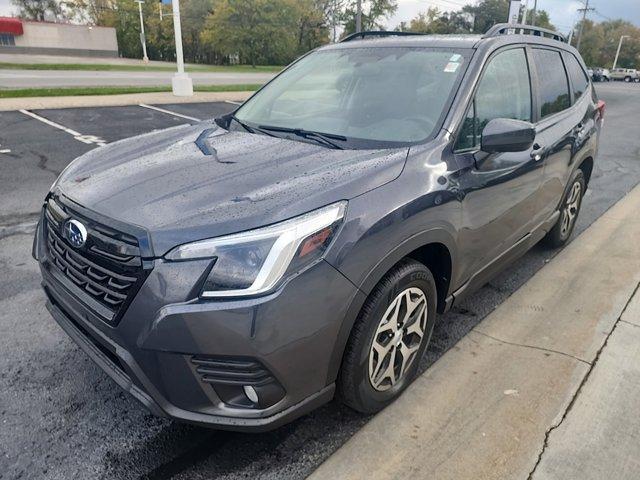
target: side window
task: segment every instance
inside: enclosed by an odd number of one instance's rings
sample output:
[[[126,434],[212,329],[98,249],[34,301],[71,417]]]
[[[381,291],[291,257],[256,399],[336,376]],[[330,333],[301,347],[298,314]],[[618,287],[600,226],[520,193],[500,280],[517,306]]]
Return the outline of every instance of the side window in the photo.
[[[533,57],[538,75],[541,109],[541,118],[560,112],[570,107],[570,100],[568,80],[562,60],[559,52],[551,50],[541,49],[533,49]]]
[[[575,102],[587,90],[589,83],[588,78],[585,73],[580,64],[573,54],[568,54],[564,57],[567,59],[567,69],[570,76],[573,90],[574,98]]]
[[[456,151],[476,149],[480,148],[480,137],[483,129],[490,120],[497,118],[505,118],[531,121],[531,89],[527,61],[524,49],[518,48],[505,51],[498,54],[490,60],[483,74],[471,105],[462,126],[456,145]]]

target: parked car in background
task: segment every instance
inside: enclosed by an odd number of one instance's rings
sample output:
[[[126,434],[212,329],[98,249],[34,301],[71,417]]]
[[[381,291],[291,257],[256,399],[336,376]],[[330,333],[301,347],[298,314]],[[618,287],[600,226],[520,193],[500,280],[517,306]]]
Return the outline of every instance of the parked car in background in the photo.
[[[593,67],[588,69],[588,73],[594,82],[611,81],[611,75],[609,70],[605,68],[599,67]]]
[[[610,77],[613,80],[628,82],[636,82],[636,83],[640,82],[640,75],[636,69],[622,68],[616,68],[611,71]]]
[[[360,33],[307,54],[291,65],[234,111],[216,119],[145,134],[94,149],[71,163],[54,183],[43,204],[32,251],[40,266],[49,312],[73,340],[122,387],[154,413],[192,423],[234,430],[265,430],[284,424],[337,396],[358,412],[375,413],[393,401],[413,380],[429,343],[437,314],[449,310],[540,241],[557,248],[569,241],[594,167],[605,106],[596,95],[580,55],[560,34],[526,25],[527,34],[512,34],[513,25],[499,24],[482,36],[434,36],[379,32]]]

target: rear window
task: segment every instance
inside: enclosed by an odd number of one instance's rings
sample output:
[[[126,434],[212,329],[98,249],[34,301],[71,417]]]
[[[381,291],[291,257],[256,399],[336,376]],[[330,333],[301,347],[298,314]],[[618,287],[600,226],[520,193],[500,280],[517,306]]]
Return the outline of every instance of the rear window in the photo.
[[[566,55],[567,67],[571,80],[574,98],[577,101],[587,89],[589,84],[588,78],[577,59],[571,54]]]
[[[533,57],[538,75],[539,84],[538,86],[540,98],[541,118],[560,112],[570,107],[569,84],[563,63],[559,52],[553,50],[539,49],[533,49]]]

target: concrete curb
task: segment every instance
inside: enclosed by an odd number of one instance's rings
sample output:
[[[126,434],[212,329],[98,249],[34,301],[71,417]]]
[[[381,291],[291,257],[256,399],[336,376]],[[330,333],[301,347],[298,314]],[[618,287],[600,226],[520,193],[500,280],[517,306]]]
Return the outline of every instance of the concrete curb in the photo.
[[[315,471],[311,478],[367,479],[410,478],[465,479],[526,479],[534,475],[546,452],[551,433],[562,425],[621,318],[638,309],[639,299],[630,301],[640,281],[640,221],[636,218],[640,205],[640,187],[637,187],[577,238],[422,375],[397,401],[375,417]],[[542,478],[585,478],[578,475],[550,475],[554,462],[546,462]],[[580,444],[581,437],[572,443],[565,440],[564,446]],[[636,466],[635,475],[637,479],[640,466]]]
[[[255,92],[195,92],[192,97],[178,97],[169,92],[112,95],[78,96],[44,97],[6,98],[0,100],[0,111],[43,109],[54,109],[88,107],[122,106],[143,104],[167,104],[213,102],[229,101],[240,102],[245,100]]]

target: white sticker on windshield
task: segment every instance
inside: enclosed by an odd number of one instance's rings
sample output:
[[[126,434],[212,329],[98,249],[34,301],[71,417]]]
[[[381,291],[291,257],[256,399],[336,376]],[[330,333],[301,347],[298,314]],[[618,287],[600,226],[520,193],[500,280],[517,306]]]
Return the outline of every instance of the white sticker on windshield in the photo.
[[[449,62],[444,68],[444,72],[449,73],[455,73],[460,65],[460,63],[454,62]]]
[[[459,62],[462,57],[462,55],[458,54],[453,54],[450,59],[449,61],[452,62]]]

